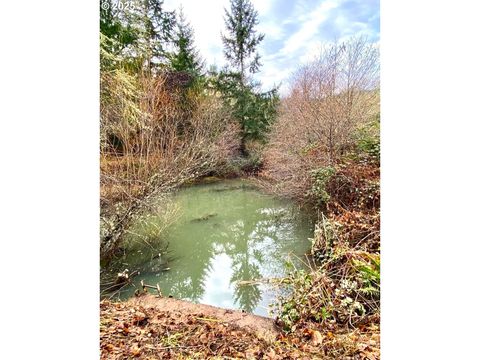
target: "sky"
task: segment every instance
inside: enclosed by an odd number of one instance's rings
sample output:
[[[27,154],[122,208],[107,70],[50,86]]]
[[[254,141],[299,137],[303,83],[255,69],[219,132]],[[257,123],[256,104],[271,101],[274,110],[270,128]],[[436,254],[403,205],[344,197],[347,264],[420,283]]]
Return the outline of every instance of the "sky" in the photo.
[[[258,13],[259,24],[257,30],[266,35],[258,48],[262,65],[260,72],[255,75],[255,79],[260,81],[264,90],[270,89],[275,85],[281,85],[280,93],[285,94],[289,77],[295,70],[318,53],[321,45],[336,40],[342,40],[354,35],[366,36],[373,44],[379,42],[380,32],[380,15],[379,0],[250,0]],[[165,10],[169,11],[179,9],[181,4],[186,17],[194,29],[195,33],[195,44],[208,66],[215,64],[220,67],[226,64],[223,54],[223,47],[220,33],[225,31],[224,22],[224,8],[229,8],[229,0],[165,0],[164,4]]]

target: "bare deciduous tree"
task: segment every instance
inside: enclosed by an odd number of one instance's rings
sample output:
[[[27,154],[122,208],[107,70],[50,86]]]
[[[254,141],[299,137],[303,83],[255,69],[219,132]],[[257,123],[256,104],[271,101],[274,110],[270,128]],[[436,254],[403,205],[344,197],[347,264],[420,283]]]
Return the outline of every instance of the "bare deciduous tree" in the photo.
[[[265,154],[265,176],[273,180],[276,184],[273,190],[294,197],[302,197],[311,184],[310,171],[323,166],[334,164],[342,153],[354,144],[353,134],[356,129],[369,120],[379,111],[379,52],[377,46],[370,43],[364,38],[353,38],[345,42],[325,46],[314,60],[300,68],[292,77],[289,95],[281,102],[279,118],[272,130],[269,146]]]

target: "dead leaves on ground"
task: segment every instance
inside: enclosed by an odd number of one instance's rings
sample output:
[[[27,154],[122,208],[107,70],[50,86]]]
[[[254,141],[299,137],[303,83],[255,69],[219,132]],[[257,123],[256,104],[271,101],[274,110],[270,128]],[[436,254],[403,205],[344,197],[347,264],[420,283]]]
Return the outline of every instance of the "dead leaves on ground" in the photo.
[[[206,318],[203,313],[193,314],[185,314],[178,311],[171,311],[165,312],[153,309],[105,301],[101,301],[101,307],[100,346],[101,350],[101,359],[207,359],[211,358],[232,359],[309,359],[322,358],[319,346],[320,333],[313,332],[312,341],[308,341],[297,338],[283,339],[270,343],[254,334],[217,319]]]
[[[379,346],[380,338],[378,326],[363,326],[359,329],[345,333],[335,333],[310,326],[291,335],[281,334],[276,341],[270,343],[249,332],[221,320],[205,317],[203,313],[193,314],[185,314],[178,311],[163,311],[107,301],[101,301],[100,336],[101,359],[143,359],[147,360],[160,359],[266,359],[270,360],[291,359],[348,359],[373,360],[379,359]]]

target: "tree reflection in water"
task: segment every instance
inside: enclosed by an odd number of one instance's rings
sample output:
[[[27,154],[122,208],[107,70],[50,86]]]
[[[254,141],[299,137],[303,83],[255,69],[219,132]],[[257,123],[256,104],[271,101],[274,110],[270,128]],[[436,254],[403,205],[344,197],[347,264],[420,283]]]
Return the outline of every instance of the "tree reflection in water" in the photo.
[[[167,265],[171,268],[168,272],[158,272],[158,268],[154,267],[152,261],[146,261],[142,278],[147,283],[159,283],[165,295],[170,294],[175,297],[219,306],[240,308],[248,312],[266,313],[258,308],[264,295],[262,291],[263,287],[258,285],[247,285],[237,286],[237,281],[249,281],[264,278],[282,276],[285,272],[284,263],[288,253],[293,252],[300,256],[308,251],[309,243],[308,239],[312,234],[312,226],[291,203],[263,195],[257,191],[242,186],[242,182],[237,180],[208,185],[196,186],[182,190],[176,196],[177,202],[182,209],[182,216],[168,233],[169,250],[176,258]]]

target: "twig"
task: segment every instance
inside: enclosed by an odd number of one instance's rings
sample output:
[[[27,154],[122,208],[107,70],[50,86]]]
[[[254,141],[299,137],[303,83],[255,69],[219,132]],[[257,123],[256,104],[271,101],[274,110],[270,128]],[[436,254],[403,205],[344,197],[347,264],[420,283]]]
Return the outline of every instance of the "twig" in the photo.
[[[141,280],[141,285],[144,291],[146,291],[147,288],[153,289],[158,291],[159,298],[160,297],[162,297],[161,290],[159,285],[157,282],[156,286],[145,284],[143,280]]]

